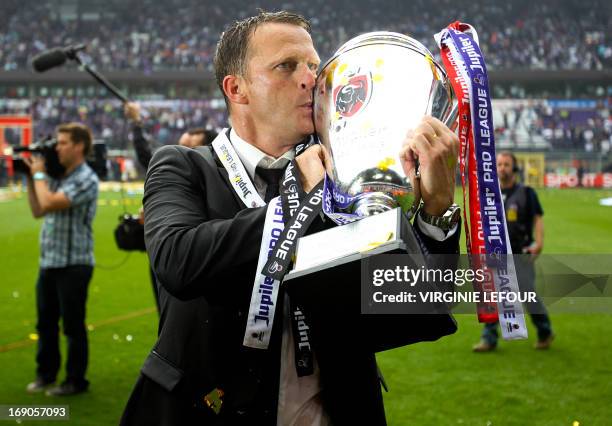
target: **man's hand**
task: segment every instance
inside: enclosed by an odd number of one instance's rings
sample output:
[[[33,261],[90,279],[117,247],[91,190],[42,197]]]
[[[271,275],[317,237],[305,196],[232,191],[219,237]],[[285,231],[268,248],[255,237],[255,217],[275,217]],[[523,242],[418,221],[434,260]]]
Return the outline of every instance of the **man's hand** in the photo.
[[[542,251],[544,242],[544,230],[543,217],[541,214],[537,214],[534,216],[533,223],[534,235],[535,239],[531,245],[523,249],[523,253],[530,253],[530,261],[535,261]]]
[[[36,155],[29,158],[23,158],[24,163],[28,166],[30,171],[30,175],[33,176],[35,173],[40,172],[46,173],[45,161],[43,157],[38,155]]]
[[[308,193],[323,179],[325,172],[324,164],[325,156],[325,152],[322,146],[317,144],[310,147],[300,155],[296,157],[296,163],[300,173],[303,190]]]
[[[45,215],[47,211],[47,201],[49,197],[49,190],[47,184],[44,180],[40,181],[34,181],[33,177],[35,173],[40,172],[46,173],[45,162],[43,157],[39,155],[35,155],[27,158],[23,158],[24,163],[29,167],[29,174],[27,177],[27,183],[28,199],[32,214],[34,218],[39,218]]]
[[[526,254],[530,254],[529,258],[531,261],[535,261],[538,258],[542,251],[543,247],[535,242],[532,243],[532,244],[528,246],[523,248],[523,252]]]
[[[127,118],[137,124],[141,122],[140,108],[140,104],[139,104],[135,102],[129,102],[125,104],[124,109],[124,113]]]
[[[413,184],[417,201],[422,198],[424,205],[425,212],[434,216],[440,216],[453,204],[455,187],[455,174],[458,155],[459,139],[446,125],[439,120],[430,116],[425,116],[417,128],[407,134],[400,152],[400,158],[404,171]],[[416,177],[416,162],[418,158],[420,179]]]

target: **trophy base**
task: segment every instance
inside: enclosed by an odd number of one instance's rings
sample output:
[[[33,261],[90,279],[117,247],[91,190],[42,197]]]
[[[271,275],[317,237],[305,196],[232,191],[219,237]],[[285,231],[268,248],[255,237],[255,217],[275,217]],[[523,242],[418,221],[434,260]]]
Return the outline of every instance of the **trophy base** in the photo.
[[[392,197],[381,192],[377,192],[373,193],[362,194],[354,203],[353,208],[353,213],[363,217],[367,217],[385,212],[394,209],[397,205],[397,201]]]
[[[349,224],[340,226],[302,237],[298,241],[295,253],[296,257],[293,270],[285,277],[285,281],[325,269],[336,267],[344,263],[360,260],[361,258],[383,253],[387,253],[397,250],[420,257],[419,264],[424,264],[421,253],[421,247],[416,239],[411,225],[398,207],[380,214],[369,216]]]
[[[390,315],[365,315],[361,313],[362,303],[361,279],[363,259],[384,254],[405,253],[416,268],[426,264],[411,224],[398,208],[392,210],[348,224],[303,237],[297,243],[295,268],[284,279],[283,284],[290,296],[306,313],[311,325],[313,344],[316,348],[329,350],[329,345],[338,349],[354,348],[365,352],[378,352],[423,341],[432,341],[455,332],[457,328],[453,317],[447,313]]]

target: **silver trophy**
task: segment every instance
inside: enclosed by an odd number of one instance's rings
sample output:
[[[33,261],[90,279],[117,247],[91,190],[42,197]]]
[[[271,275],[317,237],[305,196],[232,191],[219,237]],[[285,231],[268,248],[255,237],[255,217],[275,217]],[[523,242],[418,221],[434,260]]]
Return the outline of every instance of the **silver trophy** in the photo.
[[[399,207],[410,217],[417,205],[412,184],[403,172],[399,157],[401,145],[409,129],[415,129],[424,115],[430,115],[449,125],[455,122],[457,115],[456,99],[445,72],[425,46],[411,37],[394,32],[371,32],[352,39],[339,48],[323,67],[318,77],[314,97],[314,115],[316,132],[330,155],[330,163],[326,166],[334,187],[337,206],[343,211],[361,216],[368,216]]]
[[[315,342],[317,330],[325,330],[335,337],[329,347],[347,348],[359,341],[360,348],[376,352],[425,340],[431,341],[455,332],[456,324],[444,309],[424,303],[419,312],[429,315],[359,315],[375,313],[401,314],[408,304],[382,304],[384,311],[373,311],[372,295],[375,290],[364,273],[367,263],[383,258],[382,254],[400,253],[408,266],[413,269],[425,268],[426,264],[420,245],[409,222],[417,203],[412,184],[403,172],[399,156],[402,143],[409,129],[415,129],[424,115],[432,115],[448,125],[455,122],[457,115],[456,100],[445,72],[421,43],[405,35],[388,32],[373,32],[356,37],[343,45],[324,66],[317,79],[314,96],[314,116],[316,132],[327,152],[326,168],[333,187],[335,206],[340,212],[356,215],[359,220],[302,237],[298,240],[293,271],[285,276],[283,283],[293,300],[297,300],[309,313]]]
[[[335,210],[328,214],[345,213],[352,215],[345,222],[353,222],[334,229],[303,237],[298,242],[294,270],[288,275],[307,274],[317,269],[333,267],[340,262],[349,262],[362,257],[397,250],[420,254],[420,250],[409,221],[418,206],[412,182],[405,176],[399,157],[403,142],[409,130],[416,128],[426,114],[436,117],[450,127],[456,122],[458,108],[456,98],[445,72],[425,46],[411,37],[394,32],[373,32],[358,36],[341,46],[325,64],[317,78],[314,96],[314,112],[315,130],[327,153],[326,169],[331,182]]]

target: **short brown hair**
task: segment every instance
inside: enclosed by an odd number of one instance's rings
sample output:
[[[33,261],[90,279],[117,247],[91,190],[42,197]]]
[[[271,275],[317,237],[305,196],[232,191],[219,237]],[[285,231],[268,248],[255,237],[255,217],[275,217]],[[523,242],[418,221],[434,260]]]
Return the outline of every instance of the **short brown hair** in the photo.
[[[214,130],[210,129],[206,129],[202,127],[196,128],[191,128],[186,131],[191,136],[197,136],[202,135],[201,146],[206,145],[210,143],[218,136],[218,132]]]
[[[513,171],[514,172],[518,171],[518,162],[516,157],[514,153],[508,150],[502,150],[497,154],[498,158],[500,156],[510,157],[512,159]]]
[[[75,122],[70,123],[62,124],[57,127],[57,133],[66,133],[70,134],[71,139],[73,143],[83,143],[84,146],[83,153],[85,157],[88,156],[92,148],[92,134],[89,128],[85,125],[81,123]]]
[[[267,12],[260,10],[258,15],[247,18],[233,23],[223,32],[217,46],[214,58],[215,77],[218,85],[225,99],[226,105],[229,110],[229,102],[223,90],[223,81],[226,75],[246,75],[246,69],[247,57],[250,41],[252,35],[258,27],[266,23],[284,23],[298,26],[304,28],[310,35],[311,31],[311,24],[307,19],[300,15],[285,11],[271,12]]]
[[[191,128],[187,130],[187,133],[192,136],[194,135],[198,135],[206,133],[205,132],[205,128],[201,127],[197,127],[199,128]]]

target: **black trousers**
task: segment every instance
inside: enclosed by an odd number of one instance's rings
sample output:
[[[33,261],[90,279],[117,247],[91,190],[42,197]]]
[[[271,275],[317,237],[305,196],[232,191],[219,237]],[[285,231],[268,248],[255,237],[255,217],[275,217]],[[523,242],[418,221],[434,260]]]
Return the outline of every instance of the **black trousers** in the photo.
[[[81,385],[86,384],[85,374],[88,361],[88,349],[87,332],[85,322],[87,292],[89,283],[92,277],[93,267],[89,265],[77,265],[60,268],[40,268],[36,289],[37,303],[37,329],[39,337],[36,359],[37,365],[37,376],[48,382],[55,382],[61,361],[59,346],[59,319],[62,318],[63,330],[67,340],[66,381]]]

